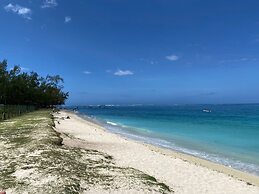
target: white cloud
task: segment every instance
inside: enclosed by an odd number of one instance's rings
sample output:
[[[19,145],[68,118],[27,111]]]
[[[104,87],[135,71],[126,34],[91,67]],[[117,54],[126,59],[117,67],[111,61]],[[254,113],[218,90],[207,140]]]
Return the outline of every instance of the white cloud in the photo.
[[[41,8],[49,8],[56,7],[58,4],[56,0],[44,0],[42,5]]]
[[[167,59],[171,61],[177,61],[179,58],[179,56],[173,54],[173,55],[166,56],[166,60]]]
[[[114,75],[118,76],[122,76],[133,75],[134,73],[132,71],[128,70],[116,70],[118,71],[114,72]]]
[[[12,12],[21,16],[27,19],[31,19],[31,17],[30,17],[32,12],[31,9],[24,7],[23,7],[19,5],[18,4],[14,5],[10,3],[3,8],[8,12]]]
[[[63,22],[67,23],[71,22],[72,18],[70,16],[66,16],[65,19],[65,21]]]
[[[83,73],[88,75],[89,74],[93,73],[89,71],[84,71]]]

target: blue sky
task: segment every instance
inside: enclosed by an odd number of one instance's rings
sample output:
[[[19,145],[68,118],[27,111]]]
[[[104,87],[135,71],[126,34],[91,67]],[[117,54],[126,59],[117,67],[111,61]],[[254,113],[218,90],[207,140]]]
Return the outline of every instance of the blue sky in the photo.
[[[7,58],[10,65],[20,65],[24,71],[36,71],[42,75],[51,74],[60,74],[65,80],[65,89],[70,92],[70,97],[67,103],[71,105],[80,104],[162,104],[224,103],[254,103],[259,101],[259,0],[242,1],[238,0],[233,1],[219,0],[215,1],[201,0],[15,0],[0,0],[0,60]]]

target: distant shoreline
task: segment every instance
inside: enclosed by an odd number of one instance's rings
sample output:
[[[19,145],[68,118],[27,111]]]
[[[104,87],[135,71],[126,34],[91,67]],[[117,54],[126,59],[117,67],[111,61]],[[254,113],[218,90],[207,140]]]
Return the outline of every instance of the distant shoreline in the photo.
[[[57,126],[57,130],[62,133],[67,133],[75,137],[85,141],[85,148],[93,148],[109,154],[115,157],[119,164],[133,167],[148,173],[169,185],[174,186],[172,185],[179,184],[180,189],[191,189],[191,191],[195,190],[195,180],[203,183],[207,190],[214,189],[211,187],[228,187],[229,191],[226,193],[231,193],[233,188],[233,192],[238,193],[236,190],[240,187],[240,193],[247,192],[249,189],[255,189],[259,193],[259,177],[251,174],[239,171],[234,169],[186,154],[181,153],[167,149],[132,140],[109,132],[97,123],[93,122],[89,119],[82,118],[70,111],[62,111],[61,115],[69,115],[72,119],[60,122],[62,123]],[[186,179],[192,182],[192,187],[186,186],[182,179]],[[178,182],[172,177],[178,177]],[[198,187],[196,192],[201,192]],[[75,142],[71,142],[68,144],[75,144]],[[174,169],[178,166],[181,169]],[[212,190],[207,193],[214,193]],[[211,181],[211,185],[207,183]],[[183,172],[180,171],[184,168]]]

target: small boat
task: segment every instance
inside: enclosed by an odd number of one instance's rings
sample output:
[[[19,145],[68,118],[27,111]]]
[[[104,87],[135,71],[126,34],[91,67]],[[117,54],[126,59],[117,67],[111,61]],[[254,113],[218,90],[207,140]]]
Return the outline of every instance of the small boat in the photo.
[[[213,111],[207,109],[203,109],[203,112],[209,113]]]

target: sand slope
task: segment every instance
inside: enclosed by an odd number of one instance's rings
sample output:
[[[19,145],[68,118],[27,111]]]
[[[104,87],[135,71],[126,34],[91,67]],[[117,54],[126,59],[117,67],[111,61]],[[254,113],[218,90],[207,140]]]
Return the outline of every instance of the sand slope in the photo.
[[[198,193],[223,194],[227,193],[244,194],[259,194],[259,178],[255,176],[250,175],[199,159],[181,154],[147,145],[142,143],[129,140],[112,133],[108,132],[100,126],[94,123],[81,118],[70,112],[63,111],[59,114],[54,115],[59,118],[65,117],[69,115],[71,119],[57,119],[56,124],[57,131],[68,134],[78,139],[74,140],[68,139],[63,142],[68,145],[90,149],[95,149],[106,153],[114,157],[117,164],[124,167],[132,167],[142,171],[156,178],[160,181],[165,183],[177,193],[185,194]],[[246,181],[253,183],[253,185],[248,184]],[[237,178],[247,181],[238,180]],[[225,173],[218,172],[220,171]]]

